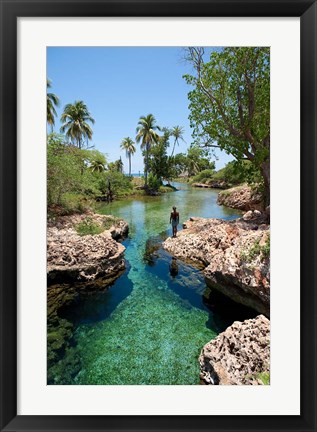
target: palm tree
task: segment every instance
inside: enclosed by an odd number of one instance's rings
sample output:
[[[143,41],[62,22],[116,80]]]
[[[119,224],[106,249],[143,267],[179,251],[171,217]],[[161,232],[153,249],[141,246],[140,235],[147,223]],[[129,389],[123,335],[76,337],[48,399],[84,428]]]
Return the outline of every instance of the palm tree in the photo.
[[[90,165],[89,167],[92,172],[97,172],[101,173],[101,172],[105,171],[105,166],[102,162],[102,161],[97,160],[93,160]]]
[[[124,150],[126,151],[126,156],[129,160],[129,176],[131,176],[131,157],[136,151],[133,140],[129,137],[127,137],[123,139],[120,147]]]
[[[161,130],[159,126],[156,123],[156,119],[151,113],[146,116],[141,116],[139,120],[138,125],[136,129],[136,142],[139,143],[141,142],[141,149],[145,151],[145,186],[147,189],[148,160],[148,156],[151,146],[159,141],[159,135],[154,130]]]
[[[188,155],[187,158],[188,178],[189,177],[198,173],[199,171],[199,165],[197,159]]]
[[[120,158],[115,162],[117,166],[117,171],[121,173],[123,173],[123,163],[120,155]]]
[[[182,140],[184,143],[185,141],[183,137],[184,132],[184,128],[181,126],[176,126],[172,128],[170,132],[171,136],[172,136],[175,138],[172,152],[171,157],[172,157],[174,152],[176,143],[179,145],[179,140]]]
[[[88,165],[91,172],[97,172],[101,173],[101,172],[105,171],[107,162],[105,155],[100,152],[96,150],[89,150],[89,154],[87,151],[87,157],[86,162]]]
[[[51,130],[53,133],[53,127],[55,124],[55,116],[57,116],[57,113],[55,107],[59,106],[60,101],[59,100],[58,96],[57,96],[53,93],[48,92],[50,93],[47,93],[47,123],[51,126]],[[51,88],[51,80],[47,79],[47,89]]]
[[[92,139],[93,132],[90,126],[87,122],[94,124],[95,120],[91,116],[86,105],[83,101],[76,101],[72,104],[67,104],[61,117],[61,121],[62,125],[60,129],[61,133],[66,131],[66,136],[70,139],[72,143],[76,144],[79,149],[82,149],[84,139],[87,142]]]

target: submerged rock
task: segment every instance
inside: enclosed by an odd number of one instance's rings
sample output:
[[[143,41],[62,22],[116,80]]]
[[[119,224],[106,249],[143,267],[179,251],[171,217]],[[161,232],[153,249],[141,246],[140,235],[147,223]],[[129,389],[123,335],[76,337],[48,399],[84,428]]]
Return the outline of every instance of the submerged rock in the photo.
[[[200,371],[200,377],[203,383],[209,385],[261,385],[269,383],[270,359],[270,321],[261,314],[257,317],[243,322],[235,322],[223,332],[204,346],[199,357]]]
[[[264,204],[262,195],[259,191],[252,189],[250,186],[244,185],[235,187],[219,192],[217,202],[220,205],[224,205],[228,207],[245,211],[254,210],[264,211]]]
[[[252,308],[260,313],[269,316],[270,302],[270,259],[269,255],[270,243],[269,225],[263,224],[259,225],[251,221],[240,219],[232,221],[226,221],[219,219],[192,218],[183,225],[187,228],[177,234],[177,238],[169,238],[163,243],[163,247],[175,257],[185,260],[190,260],[201,264],[205,267],[203,271],[207,285],[212,289],[216,289],[237,302]]]

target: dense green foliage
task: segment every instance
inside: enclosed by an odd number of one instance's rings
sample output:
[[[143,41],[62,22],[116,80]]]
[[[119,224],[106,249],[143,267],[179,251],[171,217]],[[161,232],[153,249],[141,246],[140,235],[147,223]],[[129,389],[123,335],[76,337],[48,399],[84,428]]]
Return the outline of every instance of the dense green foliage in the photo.
[[[111,191],[112,190],[115,197],[113,198],[126,196],[130,195],[133,191],[133,186],[130,178],[126,176],[121,172],[108,170],[104,172],[102,176],[99,180],[99,186],[101,195],[106,195],[110,182]]]
[[[119,159],[113,162],[110,162],[108,165],[108,169],[113,172],[118,172],[122,174],[123,172],[123,163],[121,157]]]
[[[109,192],[109,186],[113,197],[125,196],[131,193],[133,188],[130,179],[125,176],[120,172],[116,171],[106,170],[106,166],[107,162],[105,156],[97,150],[80,149],[76,146],[67,144],[66,137],[56,134],[49,134],[47,140],[47,198],[48,206],[52,207],[57,206],[65,213],[80,212],[91,205],[97,199],[102,199],[106,197]]]
[[[84,159],[76,147],[66,145],[63,136],[55,134],[48,135],[47,158],[47,197],[48,205],[63,205],[66,194],[74,193],[79,195],[83,193],[87,186],[86,179],[86,175],[81,175],[84,165]]]
[[[118,218],[110,216],[108,216],[100,223],[96,222],[92,217],[88,216],[75,226],[75,228],[78,234],[83,236],[86,235],[94,235],[99,234],[106,230],[110,229],[112,226],[116,226],[118,221]]]
[[[140,144],[143,151],[144,157],[144,165],[145,183],[145,187],[147,187],[147,180],[149,161],[149,152],[154,143],[158,143],[159,139],[159,135],[157,134],[156,130],[160,130],[160,127],[156,124],[156,120],[152,113],[145,116],[141,116],[139,120],[138,125],[136,129],[136,142]]]
[[[148,176],[148,186],[150,190],[154,191],[158,191],[162,183],[160,179],[154,174],[150,172]]]
[[[211,169],[205,169],[207,170],[203,170],[197,174],[192,178],[192,182],[195,183],[199,183],[208,184],[213,178],[215,174],[215,171]]]
[[[148,170],[155,178],[159,180],[159,185],[162,184],[163,177],[164,178],[169,180],[170,176],[171,158],[167,154],[167,150],[170,144],[169,142],[170,134],[169,130],[164,128],[164,132],[162,136],[160,136],[157,143],[153,145],[149,151],[148,160]]]
[[[224,182],[229,187],[245,183],[252,185],[254,184],[258,185],[261,181],[261,174],[251,162],[242,160],[244,161],[234,161],[230,162],[223,168],[217,171],[210,169],[204,170],[200,172],[192,178],[192,182],[197,183],[201,183],[210,184],[213,182],[218,181]]]
[[[248,47],[236,48],[232,47],[212,52],[208,62],[204,61],[204,48],[188,48],[188,57],[195,69],[195,75],[186,75],[185,80],[194,88],[189,93],[190,120],[195,142],[201,145],[220,148],[233,156],[239,161],[247,159],[260,171],[263,179],[267,204],[269,200],[270,172],[270,48]]]
[[[215,162],[211,160],[211,154],[209,149],[205,149],[193,143],[188,149],[186,154],[182,153],[177,154],[170,159],[170,167],[171,177],[175,178],[181,175],[186,175],[187,177],[191,177],[204,170],[214,170],[215,166]]]
[[[87,235],[94,235],[99,234],[105,230],[106,229],[102,227],[98,224],[94,222],[92,218],[88,217],[86,217],[83,221],[75,226],[75,228],[78,234],[82,236]]]

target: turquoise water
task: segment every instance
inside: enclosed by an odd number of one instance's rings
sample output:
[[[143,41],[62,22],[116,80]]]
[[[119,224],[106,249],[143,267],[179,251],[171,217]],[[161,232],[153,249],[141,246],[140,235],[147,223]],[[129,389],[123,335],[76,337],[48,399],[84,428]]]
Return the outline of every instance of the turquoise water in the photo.
[[[180,213],[181,224],[191,216],[212,217],[230,219],[240,216],[233,210],[216,205],[217,191],[211,190],[190,189],[186,184],[176,184],[181,190],[158,197],[147,197],[136,199],[131,199],[100,205],[98,212],[106,214],[111,214],[125,219],[130,225],[129,238],[125,240],[127,268],[124,274],[107,290],[79,300],[61,311],[61,316],[74,324],[73,345],[61,360],[58,382],[65,384],[199,384],[198,355],[203,345],[232,323],[233,317],[225,314],[221,308],[208,308],[203,301],[203,294],[206,288],[202,275],[199,269],[174,259],[160,247],[162,240],[171,235],[171,229],[169,222],[170,209],[174,204]],[[71,367],[71,359],[75,358],[81,363],[76,373],[63,376],[63,370]]]

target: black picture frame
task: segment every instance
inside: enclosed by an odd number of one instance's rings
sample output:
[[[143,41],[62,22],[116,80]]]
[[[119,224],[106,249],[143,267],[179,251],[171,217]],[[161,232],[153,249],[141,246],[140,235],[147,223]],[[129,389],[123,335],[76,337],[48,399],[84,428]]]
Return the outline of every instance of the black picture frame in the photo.
[[[316,132],[317,128],[316,119],[317,38],[316,28],[317,6],[315,1],[307,0],[171,0],[155,1],[87,0],[43,1],[21,0],[0,0],[1,25],[1,63],[0,112],[1,116],[0,177],[0,224],[1,340],[0,426],[2,431],[172,431],[188,430],[209,431],[316,431],[316,351],[317,346],[316,329],[316,191]],[[17,415],[17,211],[17,124],[16,120],[17,106],[17,17],[60,17],[116,16],[153,17],[196,17],[200,16],[227,17],[300,17],[301,51],[301,211],[301,257],[300,261],[301,277],[301,370],[293,373],[300,373],[301,414],[292,416],[31,416]],[[291,361],[291,346],[289,356],[285,361]]]

